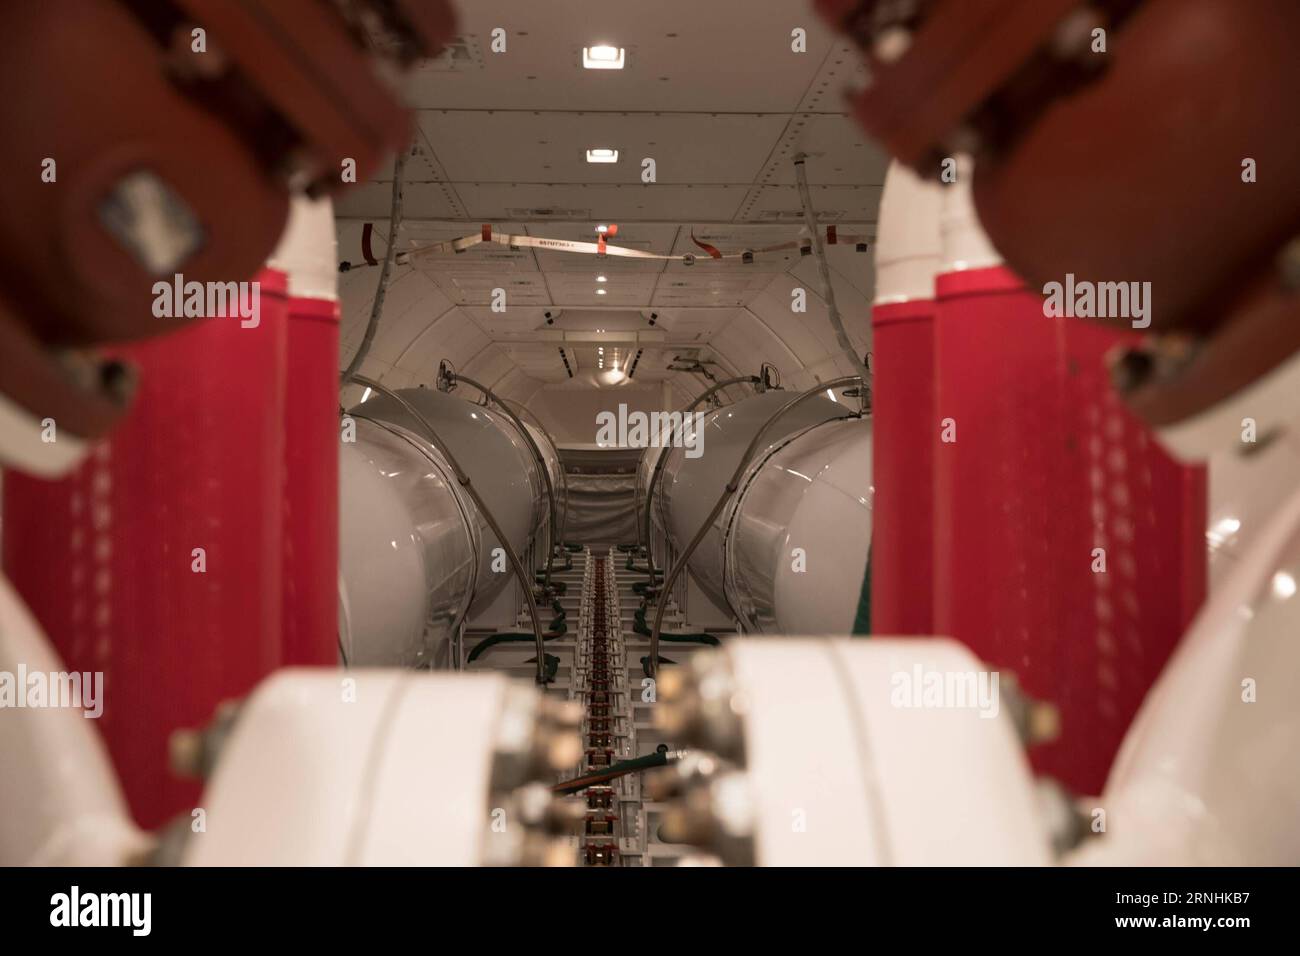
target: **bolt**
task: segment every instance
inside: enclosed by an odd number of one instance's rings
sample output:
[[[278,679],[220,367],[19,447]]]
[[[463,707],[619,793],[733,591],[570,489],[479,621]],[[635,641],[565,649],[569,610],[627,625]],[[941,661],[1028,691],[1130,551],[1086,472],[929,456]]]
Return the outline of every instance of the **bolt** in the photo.
[[[875,58],[883,63],[890,64],[895,63],[905,55],[912,43],[912,33],[902,26],[890,26],[881,31],[876,37],[872,45],[872,52]]]
[[[1051,50],[1054,56],[1061,60],[1081,59],[1089,53],[1092,33],[1094,29],[1105,26],[1105,18],[1098,10],[1086,6],[1075,9],[1065,16],[1058,25],[1050,42]]]

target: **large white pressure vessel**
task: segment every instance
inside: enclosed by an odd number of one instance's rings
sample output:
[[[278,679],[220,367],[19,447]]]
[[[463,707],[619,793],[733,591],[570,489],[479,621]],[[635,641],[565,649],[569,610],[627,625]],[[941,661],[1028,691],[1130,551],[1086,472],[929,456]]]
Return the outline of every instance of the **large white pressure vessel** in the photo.
[[[450,454],[459,462],[510,544],[522,555],[546,516],[545,492],[530,448],[507,417],[466,400],[436,390],[419,388],[396,392],[432,426]],[[492,572],[493,552],[499,545],[491,530],[484,525],[484,552],[472,611],[477,611],[491,600],[511,578],[509,572]],[[426,435],[424,427],[396,402],[379,393],[352,412],[396,424],[418,435]]]
[[[378,393],[348,412],[357,423],[355,443],[343,442],[340,476],[340,628],[342,657],[350,664],[425,667],[446,665],[450,638],[463,619],[483,610],[515,579],[499,551],[500,543],[468,493],[459,484],[444,451],[455,457],[517,554],[524,555],[549,512],[543,482],[531,449],[510,418],[458,397],[427,389],[409,389],[398,392],[432,427],[446,449],[434,446],[425,427],[395,400]]]
[[[834,620],[837,630],[849,632],[860,591],[870,536],[870,428],[847,407],[820,395],[796,407],[774,423],[763,438],[740,487],[744,489],[716,519],[690,561],[689,572],[717,608],[730,608],[746,628],[763,631],[779,627],[784,634],[833,630],[819,625],[818,620]],[[699,456],[689,458],[684,448],[668,449],[653,508],[661,531],[677,554],[684,550],[708,516],[753,438],[775,413],[798,395],[773,389],[705,415]],[[816,599],[803,589],[812,586],[812,574],[795,571],[793,547],[803,548],[806,556],[820,556],[816,573],[828,576],[814,588],[819,593],[834,591],[836,599],[806,622],[799,618]],[[821,479],[812,494],[795,486],[778,490],[782,478],[768,479],[763,472],[788,465],[800,475],[799,465],[816,470]],[[830,423],[848,419],[857,427],[821,432]],[[800,540],[787,537],[791,521]],[[848,561],[839,557],[851,551],[861,554]],[[787,594],[791,599],[786,609],[777,606]],[[803,575],[797,585],[786,573]],[[728,564],[734,567],[728,589]]]
[[[348,665],[425,667],[446,665],[450,638],[468,610],[478,580],[482,543],[479,514],[441,454],[422,438],[402,428],[356,418],[356,441],[340,443],[340,654]]]
[[[524,426],[532,437],[543,458],[550,480],[556,503],[556,518],[558,527],[553,532],[557,535],[565,526],[567,511],[567,497],[564,493],[566,479],[562,467],[557,448],[545,431],[525,421]],[[541,505],[547,506],[544,500]]]
[[[746,632],[785,634],[827,633],[846,634],[852,631],[865,572],[872,529],[872,431],[870,419],[853,419],[818,424],[774,444],[750,466],[725,516],[723,560],[726,599]]]

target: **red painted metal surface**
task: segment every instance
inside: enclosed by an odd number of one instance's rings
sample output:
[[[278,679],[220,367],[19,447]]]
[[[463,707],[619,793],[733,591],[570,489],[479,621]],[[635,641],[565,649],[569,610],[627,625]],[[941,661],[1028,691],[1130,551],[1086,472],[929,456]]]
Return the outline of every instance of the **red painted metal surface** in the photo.
[[[45,629],[69,669],[104,672],[104,712],[99,724],[136,821],[150,828],[194,807],[200,785],[174,776],[168,766],[168,740],[175,728],[205,726],[221,701],[242,696],[280,663],[285,306],[283,274],[267,271],[260,274],[260,317],[256,327],[243,328],[238,318],[209,318],[168,336],[134,344],[118,351],[141,370],[141,386],[135,404],[123,423],[72,476],[53,483],[7,474],[4,486],[4,568]],[[196,571],[200,547],[206,570]]]
[[[1205,595],[1205,470],[1178,466],[1156,444],[1151,434],[1116,399],[1101,360],[1106,351],[1134,334],[1043,315],[1041,298],[1004,267],[939,275],[935,324],[936,432],[951,418],[957,440],[935,444],[934,629],[962,640],[987,662],[1015,673],[1028,694],[1060,707],[1062,737],[1030,752],[1035,767],[1083,793],[1099,792],[1126,728]],[[1105,571],[1100,568],[1095,548],[1104,550]]]
[[[938,434],[934,409],[934,301],[929,299],[875,306],[872,311],[873,429],[873,475],[874,495],[872,549],[872,629],[875,634],[934,634],[932,612],[933,563],[933,457]]]
[[[288,345],[285,424],[283,663],[287,666],[336,665],[338,660],[338,475],[339,429],[338,400],[339,308],[336,301],[291,296],[288,301]]]

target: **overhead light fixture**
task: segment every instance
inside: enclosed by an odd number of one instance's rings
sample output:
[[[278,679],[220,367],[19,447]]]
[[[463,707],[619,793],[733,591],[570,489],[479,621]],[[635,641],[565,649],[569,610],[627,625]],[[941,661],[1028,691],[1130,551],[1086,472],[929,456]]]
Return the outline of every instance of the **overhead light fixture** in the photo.
[[[598,275],[596,279],[597,283],[605,283],[608,281],[606,275]]]
[[[623,69],[625,65],[625,49],[606,45],[598,45],[583,48],[583,66],[587,69]]]
[[[598,347],[597,352],[598,350],[598,354],[602,354],[603,356],[604,351],[604,347]]]
[[[373,390],[369,387],[366,387],[361,399],[361,403],[365,403],[371,396]]]
[[[617,163],[619,154],[617,149],[609,148],[589,148],[586,152],[586,158],[588,163]],[[608,229],[600,229],[601,233]]]
[[[606,295],[608,291],[602,288],[600,288],[596,290],[596,295]]]

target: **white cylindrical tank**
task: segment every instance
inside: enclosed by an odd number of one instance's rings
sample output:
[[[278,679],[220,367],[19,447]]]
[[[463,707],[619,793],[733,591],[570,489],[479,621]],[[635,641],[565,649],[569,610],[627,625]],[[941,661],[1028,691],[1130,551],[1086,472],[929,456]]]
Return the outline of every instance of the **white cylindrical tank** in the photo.
[[[772,415],[796,397],[797,393],[773,390],[747,398],[705,415],[698,455],[689,457],[685,448],[668,448],[653,507],[660,527],[678,554],[685,549],[716,503],[750,442]],[[729,607],[724,572],[728,510],[724,508],[695,552],[689,564],[690,573],[710,600],[719,608]],[[823,423],[853,417],[851,410],[831,399],[820,395],[793,409],[771,427],[755,452],[754,461],[766,459],[773,445],[782,445],[788,437]],[[763,557],[757,556],[747,567],[771,566]],[[870,535],[860,541],[864,563]],[[861,575],[853,592],[855,603],[861,582]],[[862,476],[867,487],[870,479],[869,468]],[[869,432],[863,432],[864,440],[869,442]],[[760,590],[776,588],[774,583]]]
[[[435,390],[418,388],[398,392],[436,431],[447,450],[460,464],[515,551],[522,555],[544,520],[548,508],[532,451],[509,419],[482,406]],[[475,613],[487,605],[513,577],[509,574],[493,570],[493,552],[500,544],[484,521],[481,525],[483,544],[477,586],[470,612]],[[395,401],[380,393],[352,410],[352,414],[395,424],[424,438],[426,429]]]
[[[726,640],[721,650],[698,653],[661,683],[657,717],[674,741],[690,747],[692,762],[683,764],[683,791],[670,802],[665,823],[730,863],[766,866],[860,866],[1043,865],[1051,861],[1050,843],[1023,748],[1002,697],[1000,678],[959,643],[944,639],[786,639]],[[930,693],[935,678],[949,689],[940,697]]]
[[[727,601],[746,632],[792,635],[818,633],[846,634],[852,631],[867,561],[872,529],[872,432],[870,419],[852,419],[818,424],[778,442],[750,466],[724,520],[724,578]]]
[[[543,783],[582,755],[576,720],[533,688],[498,675],[423,674],[393,669],[374,669],[355,675],[355,699],[341,699],[337,674],[317,669],[285,669],[263,682],[241,707],[231,731],[216,753],[215,769],[202,795],[207,830],[186,840],[181,859],[185,866],[437,865],[442,866],[511,865],[574,861],[573,848],[543,832],[549,795]],[[511,826],[494,826],[503,811]]]
[[[104,707],[102,674],[94,691],[82,684],[79,697],[65,702],[74,706],[48,706],[48,699],[32,706],[25,703],[30,684],[38,680],[51,683],[56,695],[67,669],[7,580],[0,575],[0,675],[12,682],[11,692],[24,700],[9,699],[0,713],[0,751],[5,769],[0,775],[0,866],[108,866],[132,864],[151,848],[152,840],[135,827],[96,724]],[[79,681],[97,679],[90,673],[76,675]]]
[[[645,448],[639,460],[634,493],[638,540],[642,546],[651,547],[651,542],[640,540],[644,532],[644,519],[647,496],[654,473],[659,461],[665,450],[662,446],[656,446]],[[652,524],[651,537],[654,537]]]
[[[557,527],[554,532],[557,536],[565,526],[567,502],[564,492],[566,481],[557,449],[547,432],[525,421],[524,425],[536,444],[543,458],[555,497]]]
[[[346,665],[435,667],[447,664],[450,637],[466,614],[476,590],[482,545],[478,513],[443,457],[426,440],[401,428],[356,418],[356,441],[340,445],[340,653]]]

